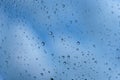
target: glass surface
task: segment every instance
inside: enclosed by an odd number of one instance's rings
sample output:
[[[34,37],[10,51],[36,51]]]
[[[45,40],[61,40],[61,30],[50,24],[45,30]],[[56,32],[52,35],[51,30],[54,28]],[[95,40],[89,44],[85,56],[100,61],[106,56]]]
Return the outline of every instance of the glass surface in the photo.
[[[0,80],[120,80],[120,0],[0,0]]]

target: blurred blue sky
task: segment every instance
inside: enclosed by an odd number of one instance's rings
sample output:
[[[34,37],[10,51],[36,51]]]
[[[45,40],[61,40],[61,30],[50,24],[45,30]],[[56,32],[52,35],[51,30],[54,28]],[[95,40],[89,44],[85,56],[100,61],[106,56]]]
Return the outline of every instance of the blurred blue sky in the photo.
[[[0,79],[7,80],[120,80],[120,22],[120,5],[119,0],[0,0]]]

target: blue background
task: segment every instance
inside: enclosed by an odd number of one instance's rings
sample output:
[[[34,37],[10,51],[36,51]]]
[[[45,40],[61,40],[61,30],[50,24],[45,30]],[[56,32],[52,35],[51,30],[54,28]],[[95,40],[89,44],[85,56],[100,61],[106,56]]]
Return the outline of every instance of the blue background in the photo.
[[[0,0],[0,80],[120,80],[120,0]]]

